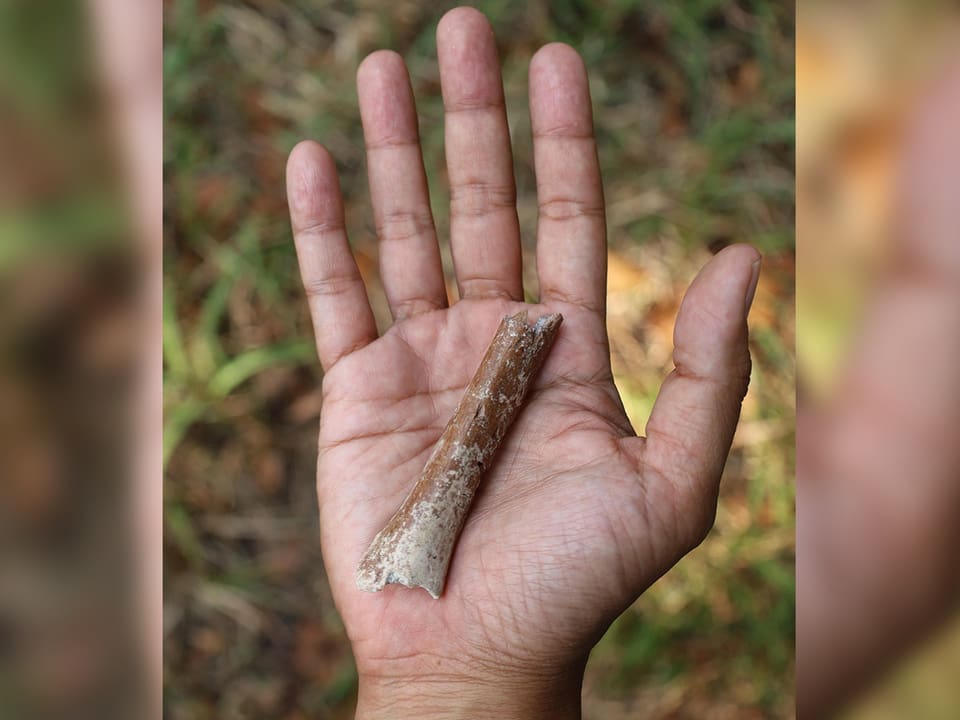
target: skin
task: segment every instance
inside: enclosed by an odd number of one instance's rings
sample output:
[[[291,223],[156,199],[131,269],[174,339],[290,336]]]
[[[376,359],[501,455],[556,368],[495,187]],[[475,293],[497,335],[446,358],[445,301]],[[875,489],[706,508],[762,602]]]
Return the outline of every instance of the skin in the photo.
[[[358,70],[358,86],[383,284],[396,322],[379,338],[356,263],[349,251],[334,160],[318,142],[301,142],[290,155],[286,180],[297,251],[324,373],[317,481],[323,552],[331,587],[355,653],[359,676],[358,717],[579,717],[581,676],[589,651],[616,616],[703,538],[713,523],[719,483],[750,373],[746,318],[759,270],[760,255],[750,246],[730,246],[712,259],[690,286],[676,321],[674,370],[665,381],[643,438],[629,424],[613,382],[605,324],[606,242],[603,200],[585,68],[575,50],[556,43],[540,49],[530,63],[530,101],[538,192],[537,266],[541,303],[524,305],[511,151],[493,31],[479,11],[461,7],[444,15],[437,29],[451,203],[451,239],[460,300],[448,307],[418,141],[416,117],[407,72],[398,54],[377,51]],[[397,508],[418,475],[503,316],[527,308],[532,319],[548,312],[562,312],[565,324],[530,396],[481,486],[451,563],[445,593],[436,602],[426,592],[393,585],[374,595],[356,590],[353,573],[369,542]]]

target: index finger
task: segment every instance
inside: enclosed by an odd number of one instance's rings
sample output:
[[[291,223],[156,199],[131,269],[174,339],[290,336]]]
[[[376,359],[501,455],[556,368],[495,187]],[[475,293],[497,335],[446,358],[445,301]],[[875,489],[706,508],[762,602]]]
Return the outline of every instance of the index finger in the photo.
[[[339,359],[377,338],[377,328],[358,267],[349,247],[344,222],[343,204],[334,161],[324,147],[317,142],[305,141],[296,146],[290,155],[287,166],[287,193],[295,244],[302,280],[310,307],[319,358],[324,370],[328,371]]]

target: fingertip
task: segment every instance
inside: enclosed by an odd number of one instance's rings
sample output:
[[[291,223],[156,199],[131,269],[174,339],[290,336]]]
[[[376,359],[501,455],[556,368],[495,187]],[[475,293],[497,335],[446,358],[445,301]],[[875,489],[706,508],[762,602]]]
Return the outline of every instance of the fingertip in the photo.
[[[743,243],[737,243],[721,250],[703,267],[691,284],[687,294],[694,299],[702,298],[712,304],[714,308],[724,307],[735,308],[734,299],[745,299],[756,265],[761,261],[761,255],[753,246]]]
[[[366,57],[358,69],[357,76],[358,99],[365,140],[368,150],[386,145],[393,145],[413,142],[418,139],[418,128],[413,96],[405,62],[399,54],[390,50],[379,50]]]
[[[311,140],[305,140],[298,143],[290,152],[286,168],[287,197],[293,225],[295,231],[312,222],[312,218],[322,215],[328,215],[338,201],[339,191],[335,162],[329,152],[321,143]]]
[[[438,24],[436,33],[438,48],[442,44],[446,45],[462,38],[467,34],[478,31],[493,36],[493,29],[487,17],[480,11],[472,7],[461,6],[452,9],[444,14]]]
[[[441,19],[437,29],[437,52],[440,69],[440,80],[445,106],[448,111],[502,104],[503,92],[499,66],[499,60],[493,28],[483,14],[472,8],[461,7],[450,11]]]
[[[587,73],[582,59],[575,49],[568,45],[559,42],[548,44],[537,51],[530,63],[529,78],[531,119],[534,134],[538,136],[588,136],[593,133],[592,112]]]
[[[366,56],[357,68],[357,79],[358,87],[368,87],[375,88],[395,79],[400,75],[406,75],[404,59],[397,52],[387,49],[382,49],[373,52]]]
[[[717,253],[717,257],[724,256],[724,258],[733,257],[737,263],[743,263],[752,264],[761,260],[763,255],[754,247],[747,243],[735,243],[724,248]]]
[[[724,249],[711,259],[692,282],[682,302],[674,330],[675,364],[698,375],[722,378],[748,361],[749,355],[746,349],[746,316],[761,261],[761,254],[749,244],[735,244]]]
[[[535,76],[555,76],[560,73],[575,73],[586,77],[585,65],[579,53],[570,45],[560,42],[552,42],[543,46],[535,53],[530,62],[529,69],[529,74],[531,78]]]
[[[312,140],[304,140],[297,143],[289,154],[286,167],[288,184],[293,180],[307,181],[317,168],[323,169],[336,166],[328,150],[319,142]]]

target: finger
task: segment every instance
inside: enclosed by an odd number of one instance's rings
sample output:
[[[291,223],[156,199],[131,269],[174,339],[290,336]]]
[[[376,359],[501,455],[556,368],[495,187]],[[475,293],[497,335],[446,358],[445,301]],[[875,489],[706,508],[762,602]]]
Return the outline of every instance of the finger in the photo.
[[[760,269],[760,255],[748,245],[734,245],[723,250],[704,267],[690,286],[681,305],[674,329],[674,370],[664,382],[647,423],[642,462],[675,482],[680,492],[678,502],[690,501],[694,508],[709,510],[709,518],[691,513],[695,527],[705,531],[711,524],[720,478],[738,419],[742,400],[746,392],[751,368],[746,319]]]
[[[531,62],[529,74],[530,106],[539,210],[537,232],[537,262],[541,300],[573,304],[587,309],[603,320],[606,290],[606,236],[603,194],[592,121],[591,104],[586,70],[577,52],[568,46],[555,42],[539,50]]]
[[[447,166],[450,184],[451,244],[460,296],[464,298],[501,297],[522,300],[521,253],[511,149],[498,58],[492,29],[482,13],[470,8],[457,8],[447,13],[440,22],[437,31],[437,46],[445,114],[445,139]]]
[[[330,155],[318,142],[305,141],[297,145],[290,154],[287,165],[287,192],[297,256],[314,327],[319,358],[326,372],[341,358],[377,338],[376,325],[359,271],[350,249],[345,231],[343,205],[334,162]]]
[[[420,148],[416,112],[408,75],[402,58],[394,52],[380,50],[366,58],[358,69],[357,82],[360,108],[367,153],[369,186],[379,244],[379,253],[382,283],[394,318],[398,320],[429,310],[446,307],[447,301],[439,249],[430,205],[426,179]]]

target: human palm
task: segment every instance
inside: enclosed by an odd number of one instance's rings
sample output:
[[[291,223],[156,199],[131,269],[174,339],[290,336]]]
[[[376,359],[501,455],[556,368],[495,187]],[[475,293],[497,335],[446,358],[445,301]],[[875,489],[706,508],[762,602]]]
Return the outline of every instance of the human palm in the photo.
[[[299,260],[325,371],[318,469],[318,490],[324,562],[363,678],[422,679],[439,676],[514,678],[580,669],[591,647],[610,621],[701,538],[712,522],[719,479],[749,374],[745,319],[760,262],[754,249],[737,245],[719,254],[690,287],[676,324],[675,372],[665,382],[643,439],[634,435],[612,380],[604,315],[606,245],[602,196],[585,71],[577,53],[562,45],[548,45],[531,61],[530,90],[540,213],[537,241],[541,304],[524,304],[510,147],[492,31],[478,12],[462,8],[448,13],[437,28],[451,194],[451,243],[461,300],[448,307],[419,149],[413,100],[403,62],[391,52],[371,55],[357,75],[384,286],[396,323],[379,338],[362,283],[347,244],[335,168],[329,154],[317,143],[301,143],[288,164],[288,191]],[[375,594],[362,593],[354,584],[355,569],[367,546],[409,492],[474,372],[502,317],[522,309],[534,317],[557,311],[565,317],[560,333],[523,407],[481,484],[452,560],[444,594],[435,601],[424,591],[392,585]]]
[[[590,338],[597,317],[582,309],[561,305],[533,306],[494,299],[459,302],[449,309],[431,311],[394,325],[383,337],[338,362],[325,378],[319,471],[325,563],[358,656],[384,661],[419,649],[426,656],[471,657],[475,648],[489,643],[499,657],[537,664],[545,652],[556,655],[567,651],[572,636],[584,641],[597,632],[598,617],[584,617],[584,606],[603,617],[616,610],[644,574],[663,561],[656,537],[665,530],[653,524],[635,461],[621,448],[620,439],[633,436],[608,372],[606,347]],[[511,429],[481,487],[451,563],[446,591],[438,603],[425,592],[390,585],[379,595],[360,594],[354,586],[354,571],[371,538],[381,529],[409,491],[472,376],[501,318],[526,306],[531,312],[564,312],[565,323],[524,409]]]

